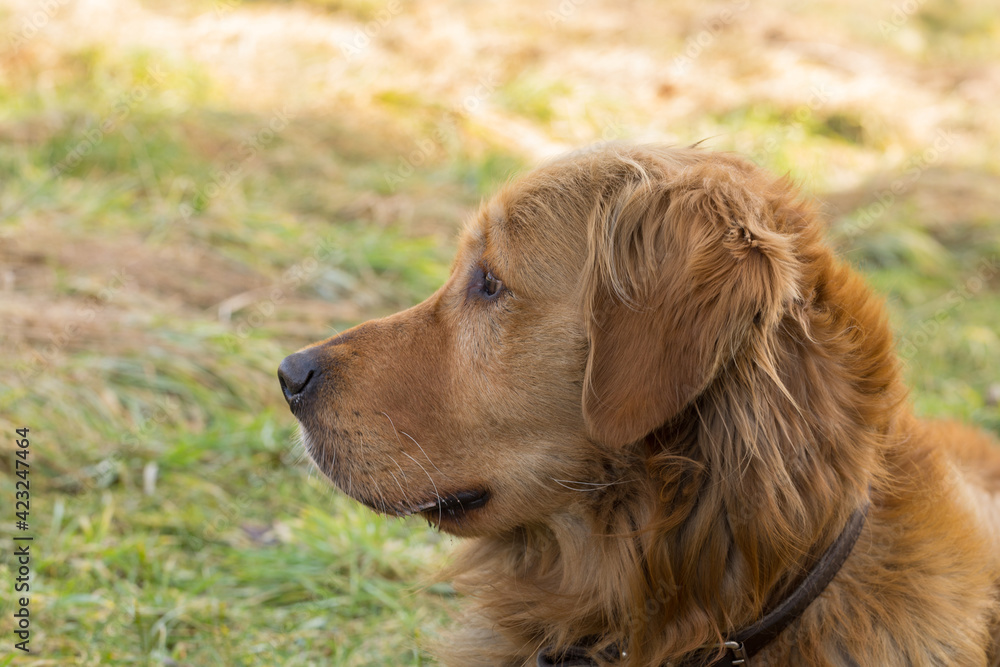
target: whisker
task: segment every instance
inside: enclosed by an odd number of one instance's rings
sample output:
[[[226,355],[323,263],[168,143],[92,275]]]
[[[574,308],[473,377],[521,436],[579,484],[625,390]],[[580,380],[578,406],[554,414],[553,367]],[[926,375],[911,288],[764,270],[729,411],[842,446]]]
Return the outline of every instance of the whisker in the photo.
[[[597,487],[604,487],[616,485],[630,482],[635,480],[620,480],[612,482],[602,483],[590,482],[571,480],[558,480],[554,478],[550,478],[554,481]]]
[[[380,490],[376,481],[372,474],[370,472],[366,472],[366,474],[369,478],[372,484],[372,494],[371,500],[376,506],[381,508],[382,513],[385,514],[385,507]]]
[[[396,483],[398,488],[399,488],[401,493],[401,497],[400,501],[405,503],[405,498],[406,494],[399,482],[398,478],[390,470],[389,473],[392,477]]]
[[[408,488],[408,479],[404,471],[401,466],[395,458],[390,454],[389,455],[390,460],[397,466],[397,468],[400,472],[404,482],[406,482]],[[401,488],[404,494],[405,496],[405,491]]]
[[[423,454],[428,461],[439,473],[444,474],[431,460],[423,448],[412,436],[405,432],[399,431],[404,435],[414,442]]]
[[[402,453],[409,458],[415,463],[424,471],[431,483],[434,490],[435,496],[438,501],[439,517],[439,523],[442,518],[441,497],[436,485],[432,477],[423,465],[409,454],[407,451]]]
[[[614,482],[602,483],[587,482],[570,480],[562,480],[551,478],[550,479],[563,487],[573,491],[582,492],[590,492],[597,491],[604,488],[616,485],[630,482],[635,480],[619,480]],[[575,488],[569,484],[585,486],[592,488]]]
[[[402,449],[402,444],[399,438],[399,433],[396,428],[393,421],[388,414],[383,411],[380,412],[384,415],[389,422],[399,443]]]

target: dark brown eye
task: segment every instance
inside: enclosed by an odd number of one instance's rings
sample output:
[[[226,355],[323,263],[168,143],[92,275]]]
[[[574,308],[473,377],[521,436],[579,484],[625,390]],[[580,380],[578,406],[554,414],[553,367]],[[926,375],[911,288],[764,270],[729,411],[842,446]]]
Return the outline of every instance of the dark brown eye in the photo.
[[[503,286],[502,282],[493,275],[492,272],[487,272],[484,277],[482,290],[484,295],[488,298],[494,297],[499,293]]]

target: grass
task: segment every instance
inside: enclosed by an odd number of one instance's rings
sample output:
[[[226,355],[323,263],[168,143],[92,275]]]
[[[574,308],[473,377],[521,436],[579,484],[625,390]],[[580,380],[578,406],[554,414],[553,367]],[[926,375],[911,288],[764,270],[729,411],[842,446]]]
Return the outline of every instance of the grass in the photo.
[[[1000,202],[995,192],[1000,127],[974,103],[990,79],[980,73],[997,54],[996,21],[968,24],[930,2],[884,37],[848,3],[813,3],[771,26],[767,11],[739,13],[680,73],[670,74],[673,49],[688,46],[710,16],[696,7],[643,5],[650,24],[626,38],[614,28],[629,17],[613,3],[578,4],[554,16],[527,3],[469,5],[445,18],[443,1],[388,12],[382,3],[358,1],[157,3],[151,0],[110,17],[78,15],[60,5],[31,39],[0,44],[0,384],[0,436],[12,444],[15,428],[31,428],[32,654],[2,657],[12,644],[13,602],[5,592],[0,603],[0,665],[419,665],[455,602],[448,585],[428,584],[452,543],[417,522],[380,519],[334,492],[304,459],[273,373],[286,353],[358,322],[409,306],[433,291],[447,273],[455,232],[473,207],[508,177],[553,152],[592,141],[635,137],[737,150],[801,183],[830,219],[830,240],[886,296],[919,413],[961,418],[1000,432],[996,359],[1000,357]],[[824,52],[797,53],[817,24],[866,60],[859,70]],[[0,498],[14,498],[14,458],[5,444],[0,462]],[[908,71],[938,65],[955,86],[913,83]],[[26,10],[0,11],[0,29],[18,36]],[[339,46],[362,29],[374,33],[349,59]],[[0,582],[11,582],[17,565],[6,547],[0,556]],[[819,102],[806,83],[826,77],[829,96]],[[941,126],[955,138],[932,153]],[[10,516],[0,521],[3,543],[14,533]],[[869,70],[882,73],[882,85],[866,89]],[[965,1],[972,17],[990,5]]]

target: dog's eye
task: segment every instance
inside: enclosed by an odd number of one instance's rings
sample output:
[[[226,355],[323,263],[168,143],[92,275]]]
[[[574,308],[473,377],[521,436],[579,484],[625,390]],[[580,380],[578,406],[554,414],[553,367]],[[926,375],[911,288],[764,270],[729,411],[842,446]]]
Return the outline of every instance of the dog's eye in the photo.
[[[484,277],[482,290],[485,296],[489,298],[495,297],[499,293],[503,286],[502,282],[493,275],[492,272],[487,272]]]
[[[489,300],[491,301],[497,299],[504,289],[503,282],[496,277],[492,272],[483,267],[479,267],[475,272],[469,287],[469,294],[481,299]]]

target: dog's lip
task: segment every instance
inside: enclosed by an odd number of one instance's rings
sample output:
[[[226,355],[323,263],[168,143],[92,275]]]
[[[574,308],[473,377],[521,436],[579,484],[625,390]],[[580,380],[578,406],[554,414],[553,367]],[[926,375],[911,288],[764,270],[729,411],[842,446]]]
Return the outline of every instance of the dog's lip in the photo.
[[[423,513],[435,516],[455,516],[484,506],[490,500],[490,491],[482,489],[473,489],[437,497],[409,508],[406,514],[414,514]]]

